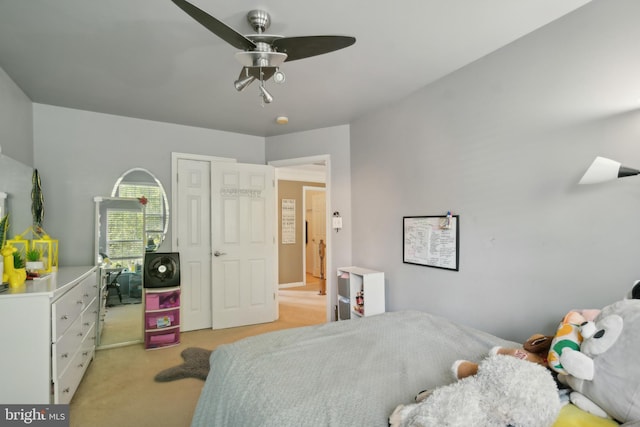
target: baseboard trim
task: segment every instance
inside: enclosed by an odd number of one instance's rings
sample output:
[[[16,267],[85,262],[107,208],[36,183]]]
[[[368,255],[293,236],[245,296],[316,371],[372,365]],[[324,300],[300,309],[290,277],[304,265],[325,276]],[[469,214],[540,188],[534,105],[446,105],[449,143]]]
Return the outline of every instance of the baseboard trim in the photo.
[[[293,282],[295,283],[279,284],[278,288],[281,289],[296,287],[300,287],[304,286],[304,282]]]

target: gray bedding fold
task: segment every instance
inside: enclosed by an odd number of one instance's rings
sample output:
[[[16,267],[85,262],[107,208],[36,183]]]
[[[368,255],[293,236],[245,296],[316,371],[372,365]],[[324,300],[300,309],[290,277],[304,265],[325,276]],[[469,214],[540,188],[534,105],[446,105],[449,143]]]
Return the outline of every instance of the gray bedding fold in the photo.
[[[346,426],[387,426],[387,417],[399,403],[410,403],[418,391],[447,384],[453,381],[449,366],[457,359],[481,360],[494,345],[513,346],[517,344],[471,328],[456,324],[443,318],[420,312],[410,311],[388,313],[364,318],[273,332],[241,340],[235,343],[218,347],[212,354],[210,361],[211,367],[192,420],[192,426],[279,426]]]

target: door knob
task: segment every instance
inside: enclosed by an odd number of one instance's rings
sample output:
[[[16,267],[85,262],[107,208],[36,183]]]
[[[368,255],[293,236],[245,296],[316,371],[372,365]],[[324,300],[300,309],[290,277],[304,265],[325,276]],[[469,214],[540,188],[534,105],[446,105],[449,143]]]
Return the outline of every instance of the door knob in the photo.
[[[218,251],[215,251],[214,254],[214,256],[218,257],[222,255],[226,255],[226,253]]]

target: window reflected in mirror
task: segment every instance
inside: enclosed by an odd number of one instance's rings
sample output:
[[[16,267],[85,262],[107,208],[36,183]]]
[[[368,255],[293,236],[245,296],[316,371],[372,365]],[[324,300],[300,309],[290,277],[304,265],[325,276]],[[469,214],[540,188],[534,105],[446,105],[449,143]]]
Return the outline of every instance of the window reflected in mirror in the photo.
[[[169,215],[168,200],[164,189],[161,183],[152,173],[145,169],[139,168],[135,168],[127,171],[120,177],[114,186],[111,197],[137,198],[145,207],[144,212],[145,234],[145,251],[156,251],[165,239],[166,234],[168,227]],[[121,229],[126,226],[125,222],[117,227]],[[121,221],[127,221],[131,219],[122,218]]]
[[[137,266],[142,266],[145,240],[144,231],[144,215],[141,209],[135,210],[116,208],[106,210],[106,241],[107,253],[112,265],[116,267],[128,267],[132,271],[136,271]]]

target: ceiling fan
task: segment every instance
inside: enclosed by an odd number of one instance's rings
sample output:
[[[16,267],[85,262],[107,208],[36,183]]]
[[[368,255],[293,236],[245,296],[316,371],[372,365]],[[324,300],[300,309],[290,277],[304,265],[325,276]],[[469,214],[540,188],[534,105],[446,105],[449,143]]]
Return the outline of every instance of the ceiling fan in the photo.
[[[243,51],[234,55],[243,67],[238,78],[234,83],[236,90],[241,91],[255,80],[260,82],[260,93],[264,103],[271,103],[274,99],[264,86],[264,82],[272,78],[277,83],[284,83],[285,75],[279,68],[283,62],[297,60],[332,52],[353,45],[356,41],[355,37],[330,35],[291,37],[286,37],[279,35],[266,34],[265,31],[269,28],[271,21],[270,15],[265,10],[252,10],[248,12],[247,17],[256,34],[242,35],[232,28],[185,0],[171,0],[181,9],[206,28],[231,45]]]

